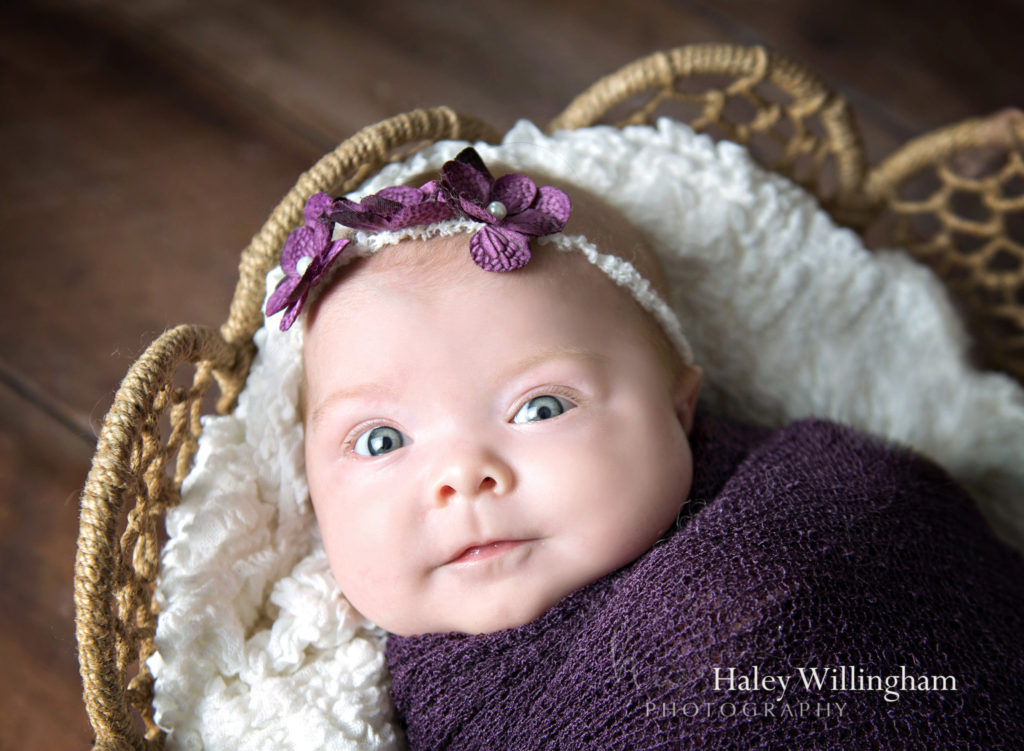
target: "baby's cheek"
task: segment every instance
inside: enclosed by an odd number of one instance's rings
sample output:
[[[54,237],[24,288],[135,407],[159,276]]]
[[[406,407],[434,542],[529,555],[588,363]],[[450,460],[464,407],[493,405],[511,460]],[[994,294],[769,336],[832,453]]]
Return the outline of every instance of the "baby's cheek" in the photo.
[[[681,426],[674,418],[672,420],[650,421],[645,436],[636,436],[637,443],[644,447],[634,459],[633,508],[637,516],[635,521],[637,529],[645,529],[653,542],[673,520],[686,498],[692,479],[692,463],[688,442]]]
[[[661,470],[659,474],[659,486],[651,491],[660,494],[660,504],[677,510],[685,500],[691,486],[693,474],[692,457],[688,441],[684,432],[680,428],[671,433],[664,443],[663,449],[655,462]]]
[[[316,469],[311,468],[309,475],[311,500],[324,549],[333,575],[338,585],[342,586],[353,579],[353,568],[359,562],[359,522],[346,513],[344,502],[326,489],[330,487],[322,475],[318,475]]]
[[[324,536],[324,543],[332,573],[340,591],[355,609],[371,620],[376,621],[387,615],[387,595],[390,590],[386,572],[372,556],[367,556],[365,550],[357,549],[351,538],[343,534]]]
[[[339,528],[337,521],[325,504],[314,501],[313,505],[324,549],[328,559],[332,572],[339,584],[344,577],[345,567],[345,560],[342,554],[346,547],[343,529]]]
[[[389,628],[414,592],[410,585],[410,573],[407,556],[403,556],[403,549],[409,546],[381,510],[357,512],[358,507],[367,507],[352,499],[333,498],[319,505],[317,519],[331,571],[340,590],[353,607],[374,623]]]

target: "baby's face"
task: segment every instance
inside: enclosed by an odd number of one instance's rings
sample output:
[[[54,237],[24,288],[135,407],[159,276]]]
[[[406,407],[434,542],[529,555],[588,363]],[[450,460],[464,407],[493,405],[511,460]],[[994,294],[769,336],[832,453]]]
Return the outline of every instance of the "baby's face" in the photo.
[[[638,558],[672,523],[691,486],[692,462],[686,434],[699,383],[699,368],[672,377],[642,329],[641,314],[631,300],[580,256],[541,249],[525,269],[506,274],[482,271],[470,259],[467,237],[405,242],[387,254],[429,254],[428,279],[417,264],[366,262],[321,300],[305,339],[307,471],[312,499],[332,571],[343,593],[360,612],[384,629],[403,635],[441,631],[485,632],[514,627],[534,619],[570,592]]]

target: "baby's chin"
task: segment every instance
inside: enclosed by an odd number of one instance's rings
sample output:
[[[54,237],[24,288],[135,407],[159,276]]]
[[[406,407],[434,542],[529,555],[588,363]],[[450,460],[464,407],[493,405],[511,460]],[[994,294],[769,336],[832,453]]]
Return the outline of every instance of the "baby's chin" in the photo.
[[[471,634],[488,633],[517,628],[535,620],[544,614],[563,598],[557,597],[552,601],[543,601],[525,605],[523,601],[511,603],[505,608],[498,612],[492,611],[468,618],[459,628],[449,629]]]
[[[454,632],[472,634],[489,633],[517,628],[537,619],[557,604],[569,592],[545,593],[539,596],[506,598],[499,602],[479,602],[466,607],[466,602],[459,609],[449,608],[445,613],[434,613],[427,617],[406,622],[381,622],[377,624],[390,633],[401,636],[414,636],[432,633],[447,633]]]

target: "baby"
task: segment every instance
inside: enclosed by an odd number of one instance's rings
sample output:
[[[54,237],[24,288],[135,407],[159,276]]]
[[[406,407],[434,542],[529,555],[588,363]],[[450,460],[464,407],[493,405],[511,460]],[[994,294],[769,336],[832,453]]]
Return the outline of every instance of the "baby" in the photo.
[[[315,195],[306,207],[307,226],[292,235],[281,259],[287,276],[268,303],[268,316],[283,311],[282,329],[297,322],[303,328],[305,458],[310,494],[332,572],[343,595],[366,617],[392,634],[388,647],[394,700],[412,748],[629,748],[871,746],[908,743],[937,747],[1024,732],[1011,698],[1024,687],[1022,676],[994,682],[988,662],[1010,657],[1024,624],[1024,612],[1012,584],[1021,564],[993,543],[970,501],[943,471],[920,457],[829,422],[807,419],[775,432],[736,425],[695,412],[702,376],[671,308],[664,279],[643,235],[606,203],[578,188],[511,173],[496,178],[470,148],[423,186],[389,188],[358,203]],[[886,687],[902,700],[892,707]]]
[[[508,274],[484,271],[471,260],[469,234],[404,242],[357,264],[319,299],[309,315],[305,342],[306,458],[311,495],[333,573],[349,601],[374,622],[397,635],[444,631],[485,632],[517,626],[532,620],[570,592],[638,558],[672,524],[690,487],[692,468],[686,434],[691,426],[702,371],[684,363],[651,316],[579,253],[541,248],[524,268]],[[581,230],[605,247],[630,249],[640,266],[656,267],[640,236],[597,199],[576,190],[567,231]]]

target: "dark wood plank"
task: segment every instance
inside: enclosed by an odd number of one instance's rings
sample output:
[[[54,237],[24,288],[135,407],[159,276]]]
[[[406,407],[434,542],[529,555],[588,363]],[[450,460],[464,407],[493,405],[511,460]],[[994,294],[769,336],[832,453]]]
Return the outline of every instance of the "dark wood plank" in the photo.
[[[129,4],[100,0],[81,5],[104,10],[106,23],[152,41],[151,48],[171,65],[217,78],[245,97],[263,101],[265,109],[319,139],[325,149],[368,123],[417,107],[444,104],[482,117],[504,128],[523,116],[543,124],[557,114],[584,86],[637,57],[665,46],[722,37],[718,28],[683,10],[662,7],[658,2],[587,4],[585,10],[572,3],[548,3],[532,0],[514,4],[448,0],[436,3],[401,0],[379,3],[338,3],[327,0],[270,0],[246,7],[245,13],[229,0],[214,0],[200,5],[184,0],[142,0]],[[607,6],[617,11],[611,18],[599,11]]]
[[[0,749],[86,749],[93,735],[82,702],[73,624],[73,570],[78,518],[78,497],[91,457],[91,447],[58,423],[7,389],[0,386],[0,666]]]
[[[259,129],[259,123],[240,116],[232,118],[230,104],[219,109],[152,64],[139,49],[92,27],[78,16],[7,9],[0,10],[0,49],[4,49],[0,109],[17,117],[5,118],[0,134],[7,158],[0,182],[6,200],[0,206],[0,223],[4,228],[4,249],[0,257],[0,294],[12,314],[0,318],[0,350],[4,373],[48,399],[86,432],[96,429],[128,364],[165,328],[184,322],[220,325],[236,280],[239,252],[279,198],[319,153],[280,144]]]
[[[636,58],[660,49],[696,42],[763,44],[808,64],[855,104],[872,158],[877,161],[912,136],[961,119],[1024,103],[1024,81],[1014,74],[1018,33],[1024,22],[1024,5],[1017,0],[982,0],[971,4],[948,0],[897,3],[875,0],[824,3],[802,0],[775,3],[699,0],[685,4],[663,0],[613,0],[609,2],[523,0],[515,5],[452,0],[435,3],[400,0],[384,3],[338,3],[321,0],[265,2],[243,14],[227,0],[196,5],[185,0],[146,0],[128,5],[102,0],[110,19],[152,39],[181,65],[195,65],[226,81],[238,81],[248,94],[328,145],[368,123],[411,107],[445,103],[507,126],[521,116],[545,123],[586,85]],[[302,39],[301,46],[287,44],[286,39]]]

